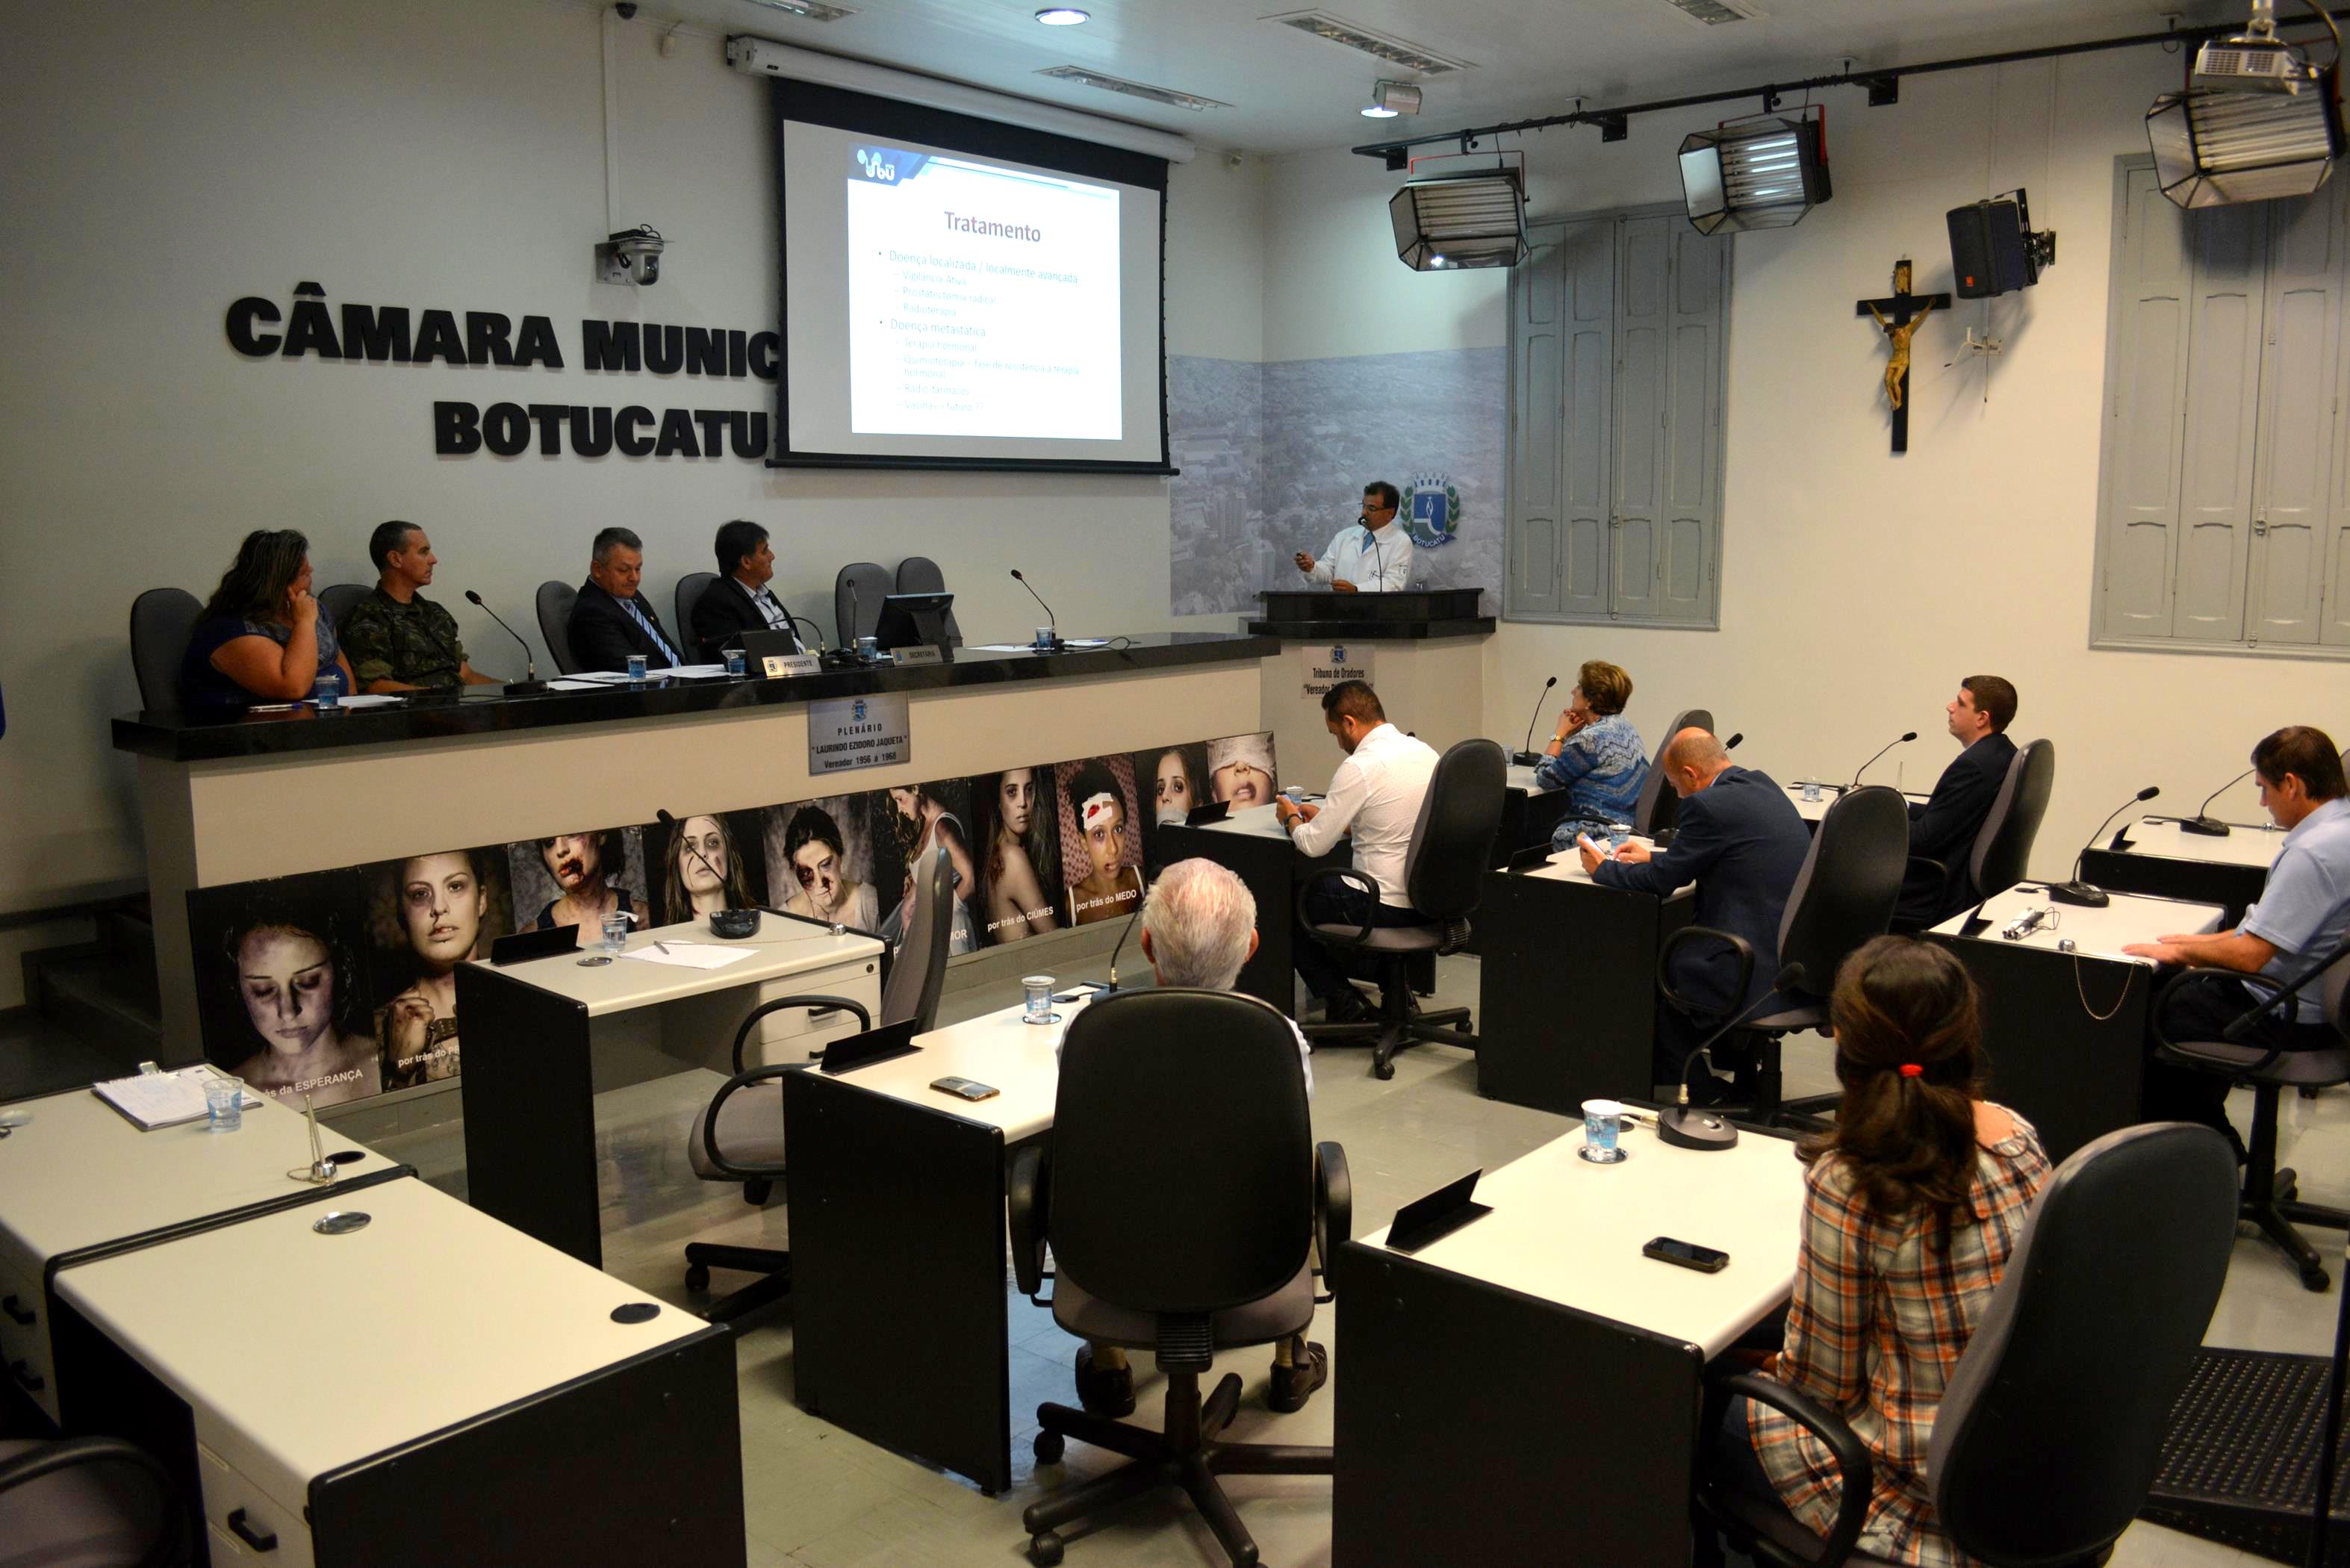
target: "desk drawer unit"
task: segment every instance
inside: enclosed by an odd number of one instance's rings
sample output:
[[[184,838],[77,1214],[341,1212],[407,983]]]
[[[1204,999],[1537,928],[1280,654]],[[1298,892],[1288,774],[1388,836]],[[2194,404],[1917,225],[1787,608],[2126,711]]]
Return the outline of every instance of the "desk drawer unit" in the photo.
[[[205,1521],[213,1563],[260,1562],[286,1568],[313,1568],[316,1561],[310,1530],[302,1507],[276,1498],[215,1450],[206,1439],[224,1436],[199,1418],[196,1454]]]
[[[26,1280],[11,1269],[0,1265],[0,1366],[5,1366],[8,1383],[42,1409],[52,1422],[59,1420],[54,1359],[47,1328],[48,1304],[38,1283]]]

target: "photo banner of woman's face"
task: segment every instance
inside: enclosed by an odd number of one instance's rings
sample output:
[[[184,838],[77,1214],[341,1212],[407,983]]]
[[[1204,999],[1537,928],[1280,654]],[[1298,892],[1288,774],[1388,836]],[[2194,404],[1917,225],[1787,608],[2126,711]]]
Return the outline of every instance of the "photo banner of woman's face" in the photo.
[[[1156,828],[1214,800],[1241,808],[1268,802],[1278,788],[1272,735],[1259,732],[751,809],[679,815],[674,827],[659,824],[559,832],[510,845],[450,849],[355,867],[192,890],[186,898],[205,1057],[286,1104],[324,1106],[453,1078],[463,1070],[453,973],[510,931],[575,926],[592,946],[608,914],[626,912],[636,929],[694,922],[717,909],[765,905],[902,940],[912,916],[913,870],[942,849],[952,870],[950,951],[958,954],[1074,925],[1128,917],[1159,867]]]

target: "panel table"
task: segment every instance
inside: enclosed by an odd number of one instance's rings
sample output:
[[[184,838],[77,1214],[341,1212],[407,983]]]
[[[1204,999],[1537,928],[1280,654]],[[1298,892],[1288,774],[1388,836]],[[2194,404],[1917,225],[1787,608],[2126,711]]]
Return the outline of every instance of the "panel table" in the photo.
[[[2239,921],[2244,909],[2259,899],[2269,869],[2282,848],[2284,833],[2272,823],[2266,826],[2236,824],[2224,837],[2185,833],[2175,818],[2146,817],[2084,853],[2082,875],[2086,880],[2108,889],[2222,906],[2224,929]]]

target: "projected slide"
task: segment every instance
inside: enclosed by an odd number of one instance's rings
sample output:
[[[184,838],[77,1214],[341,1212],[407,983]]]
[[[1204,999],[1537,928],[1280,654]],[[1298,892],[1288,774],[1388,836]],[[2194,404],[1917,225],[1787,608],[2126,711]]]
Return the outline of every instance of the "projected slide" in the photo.
[[[845,169],[850,427],[857,435],[1003,436],[1051,441],[1118,441],[1123,430],[1119,191],[1112,185],[864,142]]]

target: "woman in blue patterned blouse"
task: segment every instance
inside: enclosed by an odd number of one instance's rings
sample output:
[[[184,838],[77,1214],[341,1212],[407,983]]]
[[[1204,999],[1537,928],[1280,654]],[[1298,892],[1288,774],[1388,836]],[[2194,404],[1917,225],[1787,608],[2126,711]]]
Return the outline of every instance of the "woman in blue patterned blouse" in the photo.
[[[1619,666],[1595,659],[1582,664],[1577,680],[1535,775],[1544,790],[1566,790],[1569,808],[1552,836],[1555,849],[1571,848],[1579,834],[1630,822],[1649,767],[1648,756],[1639,733],[1623,713],[1633,691],[1631,680]]]

